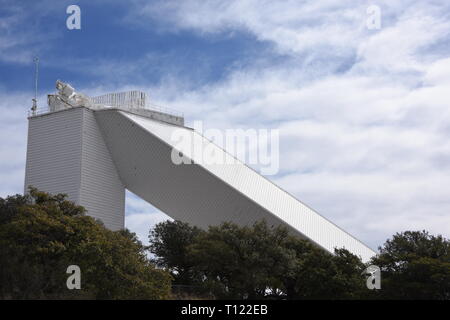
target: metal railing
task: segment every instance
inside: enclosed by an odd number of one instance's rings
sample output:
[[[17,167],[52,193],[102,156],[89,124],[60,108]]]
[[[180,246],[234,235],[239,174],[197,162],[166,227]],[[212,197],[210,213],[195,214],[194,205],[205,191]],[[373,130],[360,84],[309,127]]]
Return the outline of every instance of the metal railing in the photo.
[[[142,109],[161,113],[180,118],[184,118],[184,114],[176,110],[147,102],[147,98],[145,93],[140,91],[127,91],[129,92],[112,93],[90,98],[89,99],[92,104],[96,106],[108,106],[131,111],[138,109]],[[59,110],[54,110],[48,106],[49,107],[39,108],[36,110],[28,110],[28,117],[31,117],[53,112]],[[50,97],[55,95],[49,95]]]
[[[161,106],[149,103],[146,103],[145,107],[148,109],[167,114],[172,115],[179,117],[183,117],[184,119],[184,113],[177,110],[166,107]]]
[[[139,108],[140,107],[145,107],[146,99],[146,93],[139,91],[126,91],[128,92],[111,93],[95,97],[90,98],[91,102],[95,104],[98,104],[112,106],[123,106]]]
[[[43,108],[39,107],[35,110],[28,110],[28,117],[30,117],[42,115],[44,114],[54,112],[49,108],[51,107],[45,107]]]
[[[184,114],[176,110],[161,106],[149,103],[147,99],[146,93],[140,91],[134,90],[136,91],[131,91],[115,93],[111,93],[95,97],[89,98],[93,104],[97,104],[115,107],[122,108],[127,108],[131,109],[138,108],[145,108],[149,109],[163,113],[180,117],[184,117]]]

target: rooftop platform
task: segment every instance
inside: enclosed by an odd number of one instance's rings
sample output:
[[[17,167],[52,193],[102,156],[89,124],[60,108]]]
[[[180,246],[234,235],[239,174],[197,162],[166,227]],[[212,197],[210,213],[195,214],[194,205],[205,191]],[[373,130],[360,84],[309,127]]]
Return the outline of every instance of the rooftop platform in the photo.
[[[128,92],[111,93],[94,97],[82,96],[74,105],[69,99],[65,99],[61,94],[49,94],[47,99],[48,105],[47,107],[29,111],[28,117],[36,117],[77,107],[85,107],[95,111],[100,110],[115,109],[142,116],[147,118],[172,124],[180,126],[184,126],[184,114],[172,109],[149,103],[147,96],[144,92],[138,91],[126,91]]]

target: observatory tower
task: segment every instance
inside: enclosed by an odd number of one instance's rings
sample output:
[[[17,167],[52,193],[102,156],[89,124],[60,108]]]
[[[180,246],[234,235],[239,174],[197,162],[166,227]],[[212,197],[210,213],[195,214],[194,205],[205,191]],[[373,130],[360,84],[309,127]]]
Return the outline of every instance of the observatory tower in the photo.
[[[116,231],[124,227],[125,189],[129,190],[171,217],[203,228],[229,221],[246,226],[264,218],[270,225],[283,225],[296,235],[331,253],[336,248],[345,248],[367,261],[376,253],[355,238],[244,164],[236,159],[192,129],[185,127],[183,115],[170,110],[156,107],[149,104],[144,93],[137,91],[114,93],[92,98],[75,92],[70,85],[57,81],[58,94],[48,95],[48,108],[44,110],[33,110],[29,115],[28,145],[26,167],[25,192],[30,185],[51,193],[67,193],[70,200],[85,207],[88,214],[103,221],[106,227]],[[202,163],[192,155],[193,164],[177,164],[173,162],[171,156],[177,145],[173,138],[175,132],[181,132],[191,138],[194,142],[207,147],[226,159],[233,158],[222,165]]]

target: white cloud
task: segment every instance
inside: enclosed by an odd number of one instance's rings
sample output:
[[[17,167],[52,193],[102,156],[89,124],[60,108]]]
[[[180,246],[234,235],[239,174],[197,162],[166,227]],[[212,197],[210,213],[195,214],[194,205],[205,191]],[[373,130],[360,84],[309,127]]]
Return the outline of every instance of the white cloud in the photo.
[[[381,31],[362,41],[357,50],[359,60],[363,60],[358,66],[360,72],[367,72],[374,69],[380,69],[385,72],[418,72],[426,70],[429,60],[435,58],[424,55],[417,54],[417,51],[449,36],[450,24],[446,19],[438,18],[431,16],[426,13],[422,15],[415,10],[409,9],[406,13],[402,14],[396,23],[381,30]]]
[[[305,1],[301,2],[293,0],[287,1],[258,1],[254,0],[244,1],[207,1],[189,0],[180,2],[176,1],[159,1],[155,3],[137,2],[136,10],[141,15],[163,20],[165,28],[175,30],[180,28],[191,29],[207,34],[230,32],[237,29],[243,30],[253,33],[259,39],[263,41],[273,41],[283,50],[298,52],[305,50],[317,45],[338,45],[343,47],[354,41],[353,30],[365,26],[365,5],[356,5],[350,1],[341,1],[339,5],[332,1]]]
[[[368,1],[358,2],[347,0],[337,2],[329,0],[317,1],[301,1],[294,0],[282,1],[238,0],[222,1],[218,0],[208,1],[197,0],[175,1],[167,0],[150,2],[135,0],[135,7],[128,21],[143,23],[148,20],[138,18],[149,17],[158,21],[162,24],[157,27],[175,32],[181,29],[193,30],[207,36],[219,33],[231,33],[237,31],[246,31],[252,33],[258,40],[273,42],[279,50],[289,53],[300,53],[306,51],[310,54],[317,54],[317,49],[332,49],[333,55],[359,46],[361,40],[371,34],[366,27],[366,22],[369,16],[365,10],[374,3]],[[375,3],[380,7],[383,27],[389,28],[397,23],[403,24],[405,28],[401,30],[392,30],[388,32],[398,48],[411,46],[423,34],[436,31],[439,27],[430,15],[436,16],[443,12],[448,5],[443,1],[439,2],[427,3],[411,0],[395,1],[382,0]],[[420,32],[411,37],[411,33]]]
[[[441,84],[448,84],[450,81],[450,58],[446,58],[444,59],[438,60],[431,64],[428,69],[425,75],[424,80],[424,84],[430,86],[435,86]]]
[[[0,126],[0,197],[23,192],[26,153],[27,131],[27,112],[29,108],[26,106],[31,106],[31,100],[30,96],[22,93],[10,94],[1,91],[0,108],[0,115],[1,113]]]
[[[59,37],[64,29],[42,31],[38,26],[41,24],[43,19],[48,19],[48,17],[63,11],[61,2],[56,3],[49,0],[45,0],[38,2],[32,2],[22,3],[15,1],[10,1],[6,0],[1,4],[2,8],[2,15],[0,23],[0,61],[17,64],[29,64],[34,56],[48,52],[51,47],[51,41]]]

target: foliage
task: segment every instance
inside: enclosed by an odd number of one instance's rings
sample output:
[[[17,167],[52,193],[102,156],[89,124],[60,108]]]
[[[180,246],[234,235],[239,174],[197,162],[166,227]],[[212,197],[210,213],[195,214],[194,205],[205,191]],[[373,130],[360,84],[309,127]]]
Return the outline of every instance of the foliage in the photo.
[[[188,285],[197,284],[217,298],[242,299],[450,299],[450,242],[441,236],[433,236],[424,231],[399,233],[386,241],[379,254],[366,264],[345,249],[336,249],[334,255],[330,254],[308,241],[291,236],[285,228],[269,226],[263,221],[250,226],[241,227],[231,223],[226,223],[201,231],[186,224],[177,221],[158,224],[151,233],[151,249],[163,266],[173,271],[178,270],[195,277],[180,277],[178,283]],[[367,290],[364,270],[371,264],[381,267],[381,290]]]
[[[204,279],[204,284],[219,298],[241,299],[245,298],[252,299],[262,298],[269,294],[278,295],[277,289],[282,285],[277,275],[283,271],[283,264],[290,259],[291,252],[283,249],[283,244],[288,236],[287,231],[282,228],[269,228],[263,221],[251,227],[239,227],[235,224],[225,223],[217,227],[210,227],[208,231],[199,236],[194,244],[189,247],[189,252],[196,263],[196,269],[202,272]]]
[[[106,229],[102,224],[85,214],[85,209],[70,202],[61,194],[53,196],[32,188],[28,196],[16,195],[0,200],[0,297],[18,299],[55,299],[78,298],[117,299],[160,299],[168,297],[170,290],[170,277],[166,272],[156,269],[147,259],[144,248],[133,233],[123,230],[114,232]],[[78,265],[81,270],[81,290],[68,290],[66,286],[67,277],[66,270],[69,265]]]
[[[249,226],[239,226],[229,222],[203,230],[178,221],[166,221],[155,226],[149,233],[150,246],[146,248],[138,241],[135,234],[127,230],[111,231],[91,217],[85,215],[85,209],[67,200],[65,195],[50,195],[32,188],[27,196],[18,195],[0,199],[0,298],[7,299],[162,299],[171,297],[170,288],[172,278],[174,287],[179,289],[178,297],[208,297],[234,299],[450,299],[450,241],[440,236],[433,236],[426,232],[408,231],[396,234],[379,249],[379,253],[367,264],[345,249],[336,249],[333,255],[306,240],[292,236],[285,227],[269,226],[264,220]],[[381,290],[368,290],[365,286],[366,278],[361,273],[370,263],[381,268]],[[66,286],[68,265],[78,265],[81,270],[82,290],[68,290]],[[147,248],[154,256],[153,262],[147,258]]]
[[[151,251],[158,256],[157,260],[165,262],[166,268],[170,264],[170,270],[178,269],[177,263],[183,263],[181,270],[191,269],[191,275],[195,275],[195,279],[191,278],[185,284],[195,284],[210,292],[217,298],[240,299],[332,299],[357,298],[365,283],[360,274],[364,268],[360,260],[345,249],[337,250],[335,255],[329,254],[306,241],[290,235],[286,228],[269,226],[263,221],[256,223],[252,226],[241,227],[231,223],[224,223],[220,226],[210,227],[208,231],[201,232],[186,224],[175,221],[158,224],[150,233]],[[166,237],[157,236],[170,234],[170,242],[165,243]],[[181,252],[181,258],[179,262],[176,255]]]
[[[149,236],[150,244],[148,248],[156,257],[154,260],[157,266],[165,268],[170,272],[174,280],[174,285],[194,285],[199,281],[197,272],[193,269],[194,263],[192,256],[188,254],[188,247],[193,244],[195,240],[202,232],[199,228],[190,226],[186,223],[178,221],[166,221],[156,225],[150,232]]]
[[[446,300],[450,299],[450,241],[440,236],[433,236],[425,231],[407,231],[402,233],[398,233],[391,239],[387,240],[383,247],[379,248],[380,254],[372,259],[372,264],[377,265],[381,268],[382,280],[382,289],[372,296],[385,299],[433,299]]]
[[[365,282],[361,274],[365,267],[359,258],[348,251],[344,249],[336,249],[334,256],[308,242],[296,239],[292,239],[288,245],[295,250],[295,256],[294,265],[288,268],[287,272],[281,274],[288,299],[357,299],[361,298],[365,291]]]

